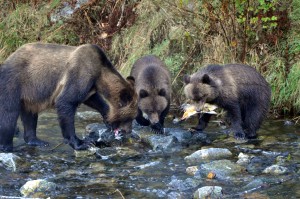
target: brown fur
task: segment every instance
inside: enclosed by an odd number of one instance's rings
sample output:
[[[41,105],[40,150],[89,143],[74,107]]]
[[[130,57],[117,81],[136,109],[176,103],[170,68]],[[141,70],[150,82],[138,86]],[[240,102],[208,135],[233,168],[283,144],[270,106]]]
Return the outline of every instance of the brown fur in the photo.
[[[24,127],[24,138],[27,143],[33,145],[43,145],[46,143],[36,138],[36,126],[37,114],[42,111],[49,108],[56,108],[64,137],[71,146],[76,149],[84,149],[88,147],[78,139],[75,133],[74,124],[74,115],[78,106],[83,103],[99,111],[103,116],[106,122],[110,124],[114,129],[120,128],[128,132],[131,131],[131,123],[137,113],[137,96],[134,89],[134,80],[130,77],[126,80],[119,74],[98,46],[89,44],[83,45],[77,47],[53,44],[31,43],[21,47],[9,57],[7,59],[0,68],[0,101],[1,105],[0,112],[0,150],[11,150],[13,133],[12,128],[15,128],[17,118],[20,114]]]
[[[256,137],[256,132],[267,113],[271,96],[271,90],[268,84],[262,76],[252,67],[246,65],[236,64],[229,64],[224,66],[214,65],[210,65],[201,69],[196,73],[195,73],[190,76],[185,76],[185,81],[186,85],[184,89],[186,97],[197,102],[198,104],[209,103],[215,104],[227,111],[230,122],[236,137],[241,138],[247,137],[252,138]],[[199,120],[199,125],[195,128],[202,130],[205,128],[210,118],[210,115],[204,114]]]
[[[131,76],[135,77],[136,83],[136,91],[139,95],[138,102],[138,115],[136,119],[139,124],[143,125],[151,125],[153,129],[158,132],[162,132],[165,118],[169,110],[170,105],[171,91],[171,81],[170,74],[167,68],[163,62],[157,57],[152,55],[148,55],[141,58],[136,61],[133,66],[131,72]]]

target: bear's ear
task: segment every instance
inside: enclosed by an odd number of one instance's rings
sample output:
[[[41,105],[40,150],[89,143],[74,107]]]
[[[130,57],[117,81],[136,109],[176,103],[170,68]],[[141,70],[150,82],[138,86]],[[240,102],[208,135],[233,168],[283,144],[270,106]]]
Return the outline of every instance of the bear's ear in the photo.
[[[128,76],[126,79],[130,84],[134,86],[135,84],[135,80],[133,76]]]
[[[202,83],[206,84],[210,84],[211,82],[211,78],[208,76],[210,75],[204,74],[201,80]]]
[[[189,84],[190,82],[190,75],[184,75],[183,79],[185,84]]]
[[[129,92],[125,89],[123,89],[122,91],[121,89],[120,96],[120,107],[123,107],[127,105],[128,103],[128,102],[132,101],[133,98]]]
[[[166,90],[163,88],[159,90],[158,95],[164,97],[166,96]]]
[[[139,93],[139,97],[142,98],[144,98],[148,96],[149,95],[147,91],[143,89],[141,89]]]

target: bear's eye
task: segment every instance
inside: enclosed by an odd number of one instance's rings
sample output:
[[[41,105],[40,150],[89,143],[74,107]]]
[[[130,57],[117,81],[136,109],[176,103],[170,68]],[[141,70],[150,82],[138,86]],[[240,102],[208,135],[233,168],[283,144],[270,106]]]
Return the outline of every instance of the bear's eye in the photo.
[[[164,89],[160,89],[158,93],[159,96],[165,97],[166,95],[166,90]]]
[[[131,100],[132,102],[132,95],[125,89],[123,89],[120,93],[120,99],[119,106],[122,107],[126,106]]]
[[[140,98],[144,98],[150,95],[148,93],[146,90],[142,89],[141,89],[139,93]]]

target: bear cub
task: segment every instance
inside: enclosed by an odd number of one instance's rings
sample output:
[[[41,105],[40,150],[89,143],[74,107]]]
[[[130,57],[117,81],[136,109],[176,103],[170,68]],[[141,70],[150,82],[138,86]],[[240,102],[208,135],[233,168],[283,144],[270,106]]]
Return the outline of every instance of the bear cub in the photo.
[[[165,118],[169,111],[170,106],[171,90],[171,80],[170,73],[164,63],[157,57],[153,55],[147,55],[137,60],[134,64],[131,71],[130,75],[134,77],[135,81],[136,89],[138,96],[138,114],[135,120],[141,125],[146,126],[150,125],[153,130],[157,133],[163,133],[164,122]]]
[[[229,64],[224,66],[218,65],[209,65],[201,69],[197,72],[191,75],[185,75],[184,78],[185,85],[184,92],[187,98],[196,102],[198,107],[200,107],[206,103],[214,104],[224,109],[227,113],[227,117],[231,125],[231,129],[236,139],[252,138],[256,138],[256,132],[259,128],[268,111],[271,97],[271,90],[269,85],[261,74],[260,74],[251,66],[239,64]],[[196,130],[203,130],[207,125],[212,115],[204,114],[199,117],[198,125],[196,126]]]

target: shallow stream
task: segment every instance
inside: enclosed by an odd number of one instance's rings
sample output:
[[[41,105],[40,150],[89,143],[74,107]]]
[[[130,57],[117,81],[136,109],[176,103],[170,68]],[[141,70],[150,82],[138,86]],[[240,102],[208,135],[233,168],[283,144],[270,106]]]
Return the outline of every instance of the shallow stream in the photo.
[[[50,198],[123,198],[193,198],[193,193],[202,186],[214,185],[223,187],[224,198],[246,198],[245,194],[252,194],[252,198],[300,198],[300,127],[296,125],[284,125],[284,120],[268,120],[264,122],[258,133],[259,139],[251,142],[239,144],[229,139],[224,139],[220,136],[214,136],[214,132],[221,130],[215,125],[211,125],[206,131],[212,141],[204,147],[228,148],[234,155],[229,160],[236,162],[239,152],[249,152],[263,159],[262,151],[277,154],[284,154],[288,162],[289,173],[276,176],[254,172],[225,180],[208,179],[204,178],[198,180],[195,186],[185,185],[192,177],[186,173],[186,168],[190,166],[183,159],[204,146],[197,145],[185,146],[180,150],[166,152],[160,151],[154,151],[150,148],[141,144],[134,143],[120,147],[111,147],[115,150],[117,155],[112,158],[102,159],[96,156],[75,157],[74,152],[68,145],[62,144],[62,137],[55,112],[51,111],[40,114],[38,128],[38,137],[51,143],[49,148],[30,147],[25,145],[21,135],[14,139],[15,154],[22,158],[23,164],[18,166],[16,173],[0,166],[0,196],[20,197],[20,187],[30,180],[46,179],[59,185],[56,191],[50,194]],[[84,118],[76,116],[76,130],[79,137],[83,137],[86,125],[100,121],[95,117]],[[261,186],[255,186],[246,192],[241,188],[255,179],[273,179]],[[187,128],[188,124],[181,126],[174,126],[170,117],[165,126],[180,128]],[[78,110],[83,113],[88,109],[83,107]],[[260,167],[262,161],[258,161]]]

